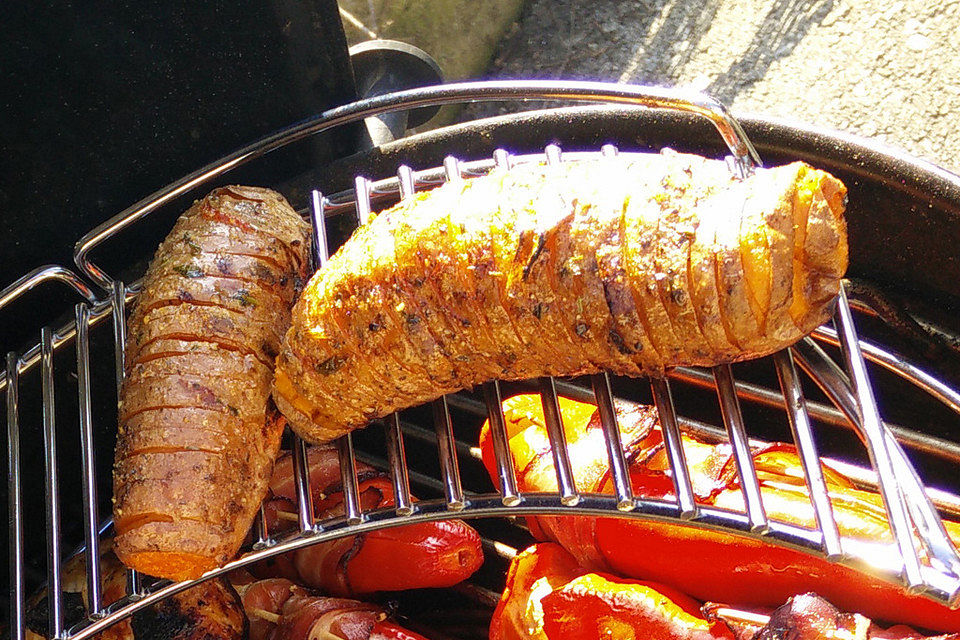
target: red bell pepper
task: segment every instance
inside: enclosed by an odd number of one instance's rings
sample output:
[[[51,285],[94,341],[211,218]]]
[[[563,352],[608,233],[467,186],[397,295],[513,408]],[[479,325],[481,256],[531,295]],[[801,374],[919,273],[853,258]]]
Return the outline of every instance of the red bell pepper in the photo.
[[[745,606],[776,607],[795,594],[815,591],[844,610],[858,611],[872,618],[943,631],[960,631],[960,612],[905,590],[868,573],[841,566],[815,554],[740,535],[682,524],[657,522],[635,518],[596,518],[543,516],[532,519],[531,529],[538,538],[561,543],[586,569],[657,581],[671,586],[698,599],[729,602]],[[521,491],[556,491],[557,485],[539,395],[516,396],[504,402],[510,447]],[[673,499],[673,487],[654,408],[617,406],[618,416],[635,494],[642,497]],[[858,544],[874,559],[892,558],[894,550],[882,503],[875,493],[856,489],[849,479],[824,464],[824,469],[837,523],[845,544]],[[814,518],[797,454],[791,446],[777,444],[753,449],[767,515],[803,527],[814,527]],[[610,493],[607,454],[594,406],[561,398],[561,411],[578,489],[582,492]],[[742,510],[743,500],[728,445],[714,445],[684,434],[683,443],[698,503]],[[491,437],[486,424],[480,438],[484,462],[496,483]],[[960,540],[960,525],[944,523],[954,540]]]

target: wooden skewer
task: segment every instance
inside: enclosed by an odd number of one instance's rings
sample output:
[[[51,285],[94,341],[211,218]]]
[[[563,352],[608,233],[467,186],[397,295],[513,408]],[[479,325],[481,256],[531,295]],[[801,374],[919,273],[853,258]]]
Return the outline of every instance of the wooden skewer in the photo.
[[[757,613],[740,610],[722,604],[712,603],[706,603],[703,608],[703,612],[708,619],[712,617],[731,622],[761,626],[766,626],[770,620],[769,616]]]
[[[246,612],[248,616],[254,616],[268,621],[274,624],[278,624],[281,620],[281,615],[258,608],[246,608]]]
[[[277,518],[281,520],[285,520],[293,522],[299,522],[299,517],[297,513],[290,512],[278,510],[274,513],[276,513]]]

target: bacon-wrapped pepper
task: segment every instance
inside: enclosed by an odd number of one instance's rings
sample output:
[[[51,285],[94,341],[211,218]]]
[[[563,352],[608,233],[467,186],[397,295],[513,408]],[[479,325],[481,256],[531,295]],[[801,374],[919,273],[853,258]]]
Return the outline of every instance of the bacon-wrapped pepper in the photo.
[[[386,612],[378,606],[354,600],[319,596],[285,579],[279,578],[247,582],[242,576],[235,583],[250,623],[249,640],[427,640],[423,637],[388,620]]]

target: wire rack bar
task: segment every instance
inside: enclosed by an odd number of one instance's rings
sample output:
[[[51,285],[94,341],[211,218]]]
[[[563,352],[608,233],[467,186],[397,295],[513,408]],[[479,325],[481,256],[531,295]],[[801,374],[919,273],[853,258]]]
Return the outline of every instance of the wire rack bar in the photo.
[[[654,377],[650,381],[655,405],[659,415],[664,444],[670,465],[679,508],[679,514],[682,519],[691,519],[697,516],[698,508],[695,502],[692,483],[683,449],[681,434],[669,384],[666,379]]]
[[[97,297],[93,290],[78,276],[70,270],[59,265],[45,265],[37,268],[25,274],[9,285],[0,290],[0,309],[5,307],[31,290],[45,282],[54,281],[63,283],[92,304],[97,302]]]
[[[306,443],[296,435],[292,437],[292,448],[294,479],[297,508],[297,520],[300,531],[305,532],[312,531],[315,525],[314,510],[310,485],[310,470]]]
[[[79,426],[81,443],[82,487],[82,496],[84,519],[85,553],[87,572],[87,600],[88,612],[93,615],[101,614],[102,606],[101,581],[100,577],[99,522],[94,443],[91,404],[91,381],[89,351],[89,331],[90,309],[85,303],[79,303],[75,309],[77,330],[75,341],[77,365],[78,388]]]
[[[634,507],[634,496],[631,485],[628,468],[620,435],[620,431],[613,402],[609,376],[605,374],[591,375],[591,383],[598,409],[613,482],[614,492],[617,498],[617,508],[622,511],[631,511]]]
[[[335,440],[339,461],[344,504],[345,518],[348,524],[355,525],[363,521],[363,512],[360,498],[356,467],[356,459],[352,437],[349,433]]]
[[[404,443],[399,414],[393,412],[384,423],[388,457],[395,502],[396,513],[401,516],[412,514],[413,509],[408,469],[406,459]]]
[[[538,379],[538,384],[548,437],[550,442],[559,491],[561,503],[567,506],[576,506],[582,499],[577,490],[571,463],[556,390],[555,381],[552,377]]]
[[[795,443],[801,459],[801,463],[807,483],[811,487],[810,496],[817,524],[823,535],[823,549],[829,558],[838,558],[842,553],[841,542],[821,464],[805,400],[790,352],[785,350],[773,355],[775,365],[785,401],[788,418]]]
[[[126,373],[125,355],[126,335],[126,319],[125,315],[127,295],[127,288],[121,280],[114,280],[111,284],[111,312],[114,341],[115,378],[118,416],[122,399],[122,390]],[[142,590],[141,578],[136,570],[128,568],[126,571],[127,593],[134,595],[139,594]]]
[[[461,482],[452,423],[446,396],[442,397],[432,403],[433,417],[434,421],[443,482],[448,508],[454,511],[459,511],[467,507]]]
[[[43,409],[42,414],[46,480],[45,487],[46,509],[47,575],[47,590],[49,625],[53,638],[58,638],[62,635],[64,622],[62,594],[60,504],[57,461],[54,371],[52,340],[52,329],[44,326],[41,330],[41,364]]]
[[[486,411],[497,469],[500,491],[504,506],[516,506],[522,500],[517,484],[512,456],[509,449],[505,418],[502,406],[502,397],[499,382],[494,381],[483,384],[482,389],[486,407]]]
[[[888,452],[882,423],[854,326],[844,289],[841,287],[835,316],[843,354],[857,401],[865,442],[872,464],[878,473],[880,488],[892,530],[903,559],[905,577],[908,589],[916,591],[923,589],[924,584],[920,569],[920,560],[913,538],[904,502],[897,489],[897,476]]]
[[[253,530],[258,538],[253,546],[254,550],[266,549],[274,543],[267,526],[266,513],[264,503],[261,503],[254,521]]]
[[[23,520],[20,455],[19,404],[19,360],[17,352],[8,352],[6,358],[6,373],[7,379],[6,400],[8,456],[8,478],[9,540],[8,561],[10,593],[9,614],[10,631],[12,640],[24,640],[26,632],[23,535]]]
[[[713,369],[716,382],[721,411],[730,442],[733,448],[737,471],[741,484],[751,527],[754,531],[761,532],[767,528],[768,522],[763,505],[761,494],[751,451],[735,389],[732,371],[729,365],[721,365]]]

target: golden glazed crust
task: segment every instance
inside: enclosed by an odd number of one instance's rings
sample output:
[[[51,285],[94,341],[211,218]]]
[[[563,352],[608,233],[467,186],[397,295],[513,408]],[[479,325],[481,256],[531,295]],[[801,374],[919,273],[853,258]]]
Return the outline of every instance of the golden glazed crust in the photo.
[[[309,228],[281,196],[270,190],[248,187],[224,187],[194,204],[178,221],[150,265],[128,327],[126,378],[122,389],[114,473],[115,552],[124,563],[147,574],[177,580],[193,578],[231,559],[239,549],[265,491],[283,427],[270,400],[273,365],[290,318],[290,309],[308,264]]]
[[[338,251],[308,285],[294,312],[279,362],[273,397],[296,431],[307,440],[321,443],[384,415],[493,378],[512,379],[609,371],[621,375],[660,375],[667,367],[728,363],[769,354],[794,342],[826,320],[847,264],[843,185],[830,175],[801,163],[759,170],[745,180],[732,177],[723,162],[669,152],[495,170],[485,177],[451,183],[413,197],[376,217]]]

